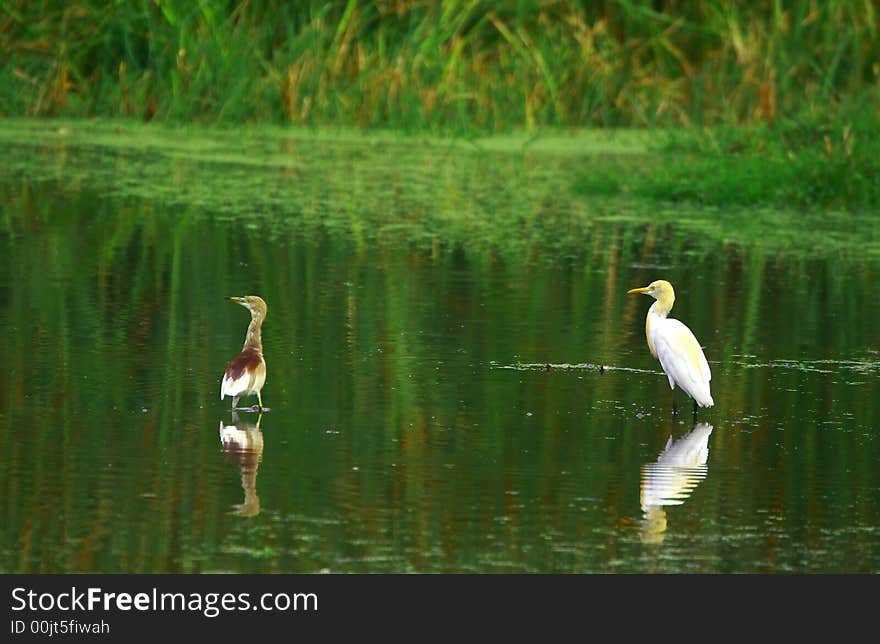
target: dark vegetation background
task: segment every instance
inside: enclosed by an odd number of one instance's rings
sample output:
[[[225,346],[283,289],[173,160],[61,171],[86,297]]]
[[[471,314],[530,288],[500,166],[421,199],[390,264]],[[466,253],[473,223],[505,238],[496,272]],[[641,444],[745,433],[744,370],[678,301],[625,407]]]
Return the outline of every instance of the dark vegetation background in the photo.
[[[663,128],[672,134],[657,141],[686,161],[627,171],[633,185],[623,186],[616,168],[580,178],[579,188],[606,194],[629,188],[643,195],[721,205],[753,205],[863,209],[880,205],[878,124],[880,53],[877,0],[738,2],[727,0],[490,1],[486,0],[212,1],[174,0],[102,1],[0,0],[0,116],[119,117],[174,124],[195,122],[229,125],[259,123],[376,128],[470,138],[513,131],[541,132],[571,128]]]

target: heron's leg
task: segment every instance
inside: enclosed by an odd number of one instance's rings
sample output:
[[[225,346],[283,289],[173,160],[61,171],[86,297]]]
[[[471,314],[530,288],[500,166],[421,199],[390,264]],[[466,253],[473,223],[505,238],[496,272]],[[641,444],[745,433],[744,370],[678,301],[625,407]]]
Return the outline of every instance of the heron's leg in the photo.
[[[257,391],[258,398],[258,402],[260,410],[264,409],[263,408],[262,400],[261,399],[261,395],[260,391]]]
[[[234,396],[232,402],[232,409],[237,409],[237,406],[240,395],[238,396]]]

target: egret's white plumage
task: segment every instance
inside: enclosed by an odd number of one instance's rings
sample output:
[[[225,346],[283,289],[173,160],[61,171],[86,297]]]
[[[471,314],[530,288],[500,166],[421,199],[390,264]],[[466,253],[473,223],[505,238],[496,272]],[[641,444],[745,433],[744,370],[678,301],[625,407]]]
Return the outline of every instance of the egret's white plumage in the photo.
[[[714,405],[710,390],[711,371],[702,349],[691,330],[679,320],[667,318],[675,299],[673,287],[667,280],[657,280],[645,287],[630,289],[628,294],[646,294],[656,299],[647,313],[646,322],[646,333],[649,350],[659,361],[669,380],[670,387],[674,390],[676,385],[683,389],[700,407],[710,407]]]

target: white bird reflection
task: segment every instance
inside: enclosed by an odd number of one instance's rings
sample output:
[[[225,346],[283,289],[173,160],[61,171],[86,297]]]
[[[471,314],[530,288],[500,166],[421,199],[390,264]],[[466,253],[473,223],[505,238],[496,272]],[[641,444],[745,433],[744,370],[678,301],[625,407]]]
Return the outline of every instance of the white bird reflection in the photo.
[[[713,426],[707,423],[697,423],[691,431],[675,441],[670,437],[664,449],[655,462],[646,464],[642,467],[640,496],[643,519],[641,535],[644,542],[658,543],[663,541],[667,522],[666,512],[664,506],[681,505],[689,498],[694,489],[707,475],[708,442]]]
[[[260,510],[260,503],[256,488],[257,471],[262,457],[264,443],[260,423],[263,414],[259,415],[256,423],[241,420],[235,412],[232,412],[232,424],[225,424],[221,419],[220,424],[220,439],[224,452],[240,467],[242,487],[244,491],[244,502],[233,506],[233,513],[243,516],[256,516]]]

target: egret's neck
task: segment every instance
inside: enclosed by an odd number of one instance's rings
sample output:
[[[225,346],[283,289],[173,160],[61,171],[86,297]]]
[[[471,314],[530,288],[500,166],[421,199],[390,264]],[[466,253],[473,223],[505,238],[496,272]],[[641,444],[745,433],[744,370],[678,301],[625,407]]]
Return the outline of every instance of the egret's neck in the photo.
[[[652,305],[649,310],[649,316],[652,314],[665,319],[673,307],[674,301],[674,295],[662,293],[658,299]]]
[[[243,348],[244,349],[253,348],[262,353],[261,332],[262,318],[257,316],[253,316],[248,328]]]
[[[672,307],[673,297],[663,296],[656,300],[649,309],[646,318],[646,322],[645,331],[650,352],[654,357],[658,356],[653,342],[652,331],[652,320],[656,320],[654,324],[658,324],[660,319],[666,319],[667,315]]]

